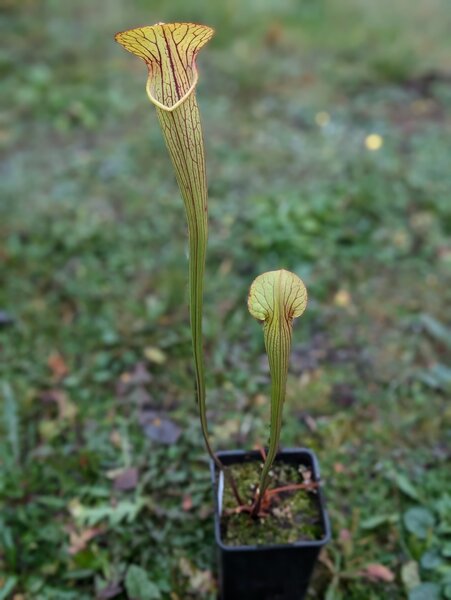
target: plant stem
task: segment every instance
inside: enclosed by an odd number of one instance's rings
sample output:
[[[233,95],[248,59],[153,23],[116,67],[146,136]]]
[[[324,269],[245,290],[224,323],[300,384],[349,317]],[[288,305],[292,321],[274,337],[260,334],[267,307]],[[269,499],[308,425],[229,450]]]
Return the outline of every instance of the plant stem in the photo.
[[[237,501],[242,502],[232,474],[222,463],[213,451],[209,437],[206,409],[206,393],[202,322],[203,306],[203,292],[208,232],[207,188],[204,150],[199,111],[194,90],[182,104],[172,111],[167,111],[157,108],[157,113],[167,146],[174,168],[177,180],[184,202],[188,225],[189,245],[189,260],[190,320],[196,388],[196,396],[202,433],[207,451],[219,470],[224,472]]]

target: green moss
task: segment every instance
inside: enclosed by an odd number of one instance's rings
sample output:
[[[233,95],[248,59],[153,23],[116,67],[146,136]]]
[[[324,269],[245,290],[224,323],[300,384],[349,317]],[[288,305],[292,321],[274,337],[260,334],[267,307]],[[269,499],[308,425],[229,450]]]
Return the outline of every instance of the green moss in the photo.
[[[267,516],[254,519],[246,512],[236,513],[237,504],[230,488],[226,486],[224,491],[223,504],[223,514],[221,518],[221,533],[223,542],[230,546],[246,545],[286,544],[300,541],[320,539],[323,535],[323,530],[320,518],[319,504],[316,491],[298,490],[285,491],[272,496],[270,505],[265,510]],[[232,466],[232,472],[241,496],[246,503],[252,504],[261,471],[261,463],[257,461],[251,461]],[[276,461],[271,471],[272,477],[271,489],[304,482],[303,467],[297,468],[293,465]]]

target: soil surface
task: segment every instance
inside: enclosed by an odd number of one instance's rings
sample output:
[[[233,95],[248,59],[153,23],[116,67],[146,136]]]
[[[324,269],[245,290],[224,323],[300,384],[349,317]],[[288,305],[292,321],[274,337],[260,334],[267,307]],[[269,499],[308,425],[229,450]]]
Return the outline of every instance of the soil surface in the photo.
[[[262,505],[267,516],[254,519],[246,512],[238,512],[236,500],[229,486],[224,489],[223,514],[221,520],[221,535],[224,543],[231,546],[246,545],[288,544],[303,540],[320,540],[323,534],[318,498],[316,489],[307,490],[303,489],[288,490],[277,493],[271,493],[272,490],[296,484],[310,483],[311,471],[302,465],[296,466],[276,461],[271,471],[271,483],[268,489],[269,494]],[[261,471],[262,462],[250,461],[232,466],[232,472],[241,496],[248,505],[252,504]]]

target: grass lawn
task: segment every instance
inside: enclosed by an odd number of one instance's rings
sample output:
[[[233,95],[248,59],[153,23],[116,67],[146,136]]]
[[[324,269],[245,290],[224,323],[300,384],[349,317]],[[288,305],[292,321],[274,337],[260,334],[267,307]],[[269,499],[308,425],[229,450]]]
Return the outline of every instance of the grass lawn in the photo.
[[[112,41],[115,31],[160,21],[191,20],[215,26],[217,34],[200,56],[198,95],[204,126],[210,194],[210,234],[204,315],[210,424],[215,448],[250,448],[267,440],[269,383],[261,329],[246,311],[248,285],[262,271],[284,267],[302,276],[309,290],[309,308],[295,327],[282,441],[284,446],[310,446],[319,456],[333,529],[333,540],[324,553],[309,597],[330,600],[436,600],[451,597],[450,387],[451,383],[451,6],[447,0],[390,1],[326,0],[235,1],[6,0],[0,18],[3,109],[0,114],[0,600],[214,599],[215,593],[211,485],[194,399],[187,303],[186,229],[184,211],[154,112],[145,95],[145,66]]]

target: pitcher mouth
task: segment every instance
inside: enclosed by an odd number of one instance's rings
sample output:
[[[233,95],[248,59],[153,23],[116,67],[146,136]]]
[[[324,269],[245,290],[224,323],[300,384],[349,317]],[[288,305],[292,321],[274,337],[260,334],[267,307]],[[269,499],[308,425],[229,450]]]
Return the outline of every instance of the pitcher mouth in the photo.
[[[114,39],[128,51],[144,60],[148,69],[148,77],[146,87],[146,91],[150,101],[160,109],[169,112],[173,111],[183,103],[193,93],[198,81],[198,74],[196,64],[196,57],[201,48],[210,40],[214,33],[213,29],[207,26],[190,23],[158,23],[154,25],[136,28],[117,33]]]

